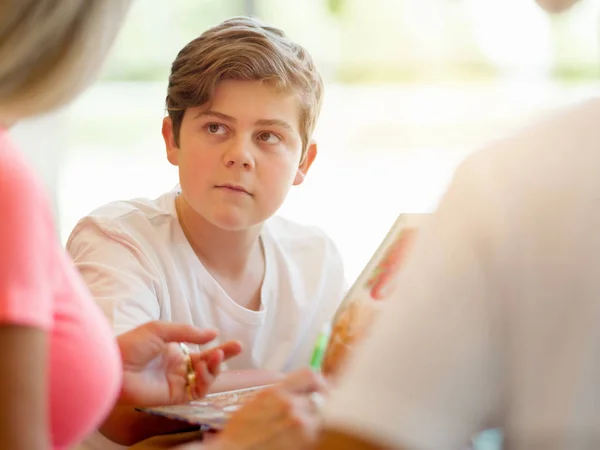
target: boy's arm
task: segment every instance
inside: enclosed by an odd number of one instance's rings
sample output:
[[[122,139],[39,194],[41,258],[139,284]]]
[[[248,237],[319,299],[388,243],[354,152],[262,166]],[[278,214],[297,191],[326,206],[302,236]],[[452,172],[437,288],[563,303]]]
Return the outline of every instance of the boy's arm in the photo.
[[[143,248],[136,244],[135,240],[100,228],[97,224],[89,219],[83,219],[73,231],[67,243],[67,250],[96,302],[110,323],[116,336],[140,325],[160,318],[160,311],[156,289],[157,276]]]
[[[67,250],[95,300],[109,321],[115,335],[121,334],[147,322],[160,319],[160,311],[155,285],[156,275],[143,249],[136,245],[134,239],[108,232],[89,219],[83,219],[73,231],[67,243]],[[149,437],[189,429],[187,424],[138,412],[131,406],[116,406],[100,428],[100,432],[111,441],[124,445],[130,445]]]

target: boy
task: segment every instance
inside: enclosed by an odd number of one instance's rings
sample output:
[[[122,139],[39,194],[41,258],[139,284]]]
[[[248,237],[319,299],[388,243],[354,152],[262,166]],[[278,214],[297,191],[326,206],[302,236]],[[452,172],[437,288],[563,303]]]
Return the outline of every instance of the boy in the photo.
[[[166,101],[168,115],[161,126],[169,162],[178,167],[180,186],[155,200],[141,199],[111,203],[96,210],[76,224],[66,247],[117,335],[151,320],[159,319],[219,329],[221,340],[237,339],[243,343],[244,353],[231,361],[221,379],[221,390],[270,383],[279,379],[279,374],[307,365],[322,324],[329,321],[346,291],[341,258],[331,239],[318,230],[273,217],[292,185],[301,185],[318,152],[312,135],[321,105],[323,88],[321,79],[307,51],[287,39],[283,32],[248,18],[234,18],[208,30],[181,50],[172,66]],[[237,378],[235,371],[245,369],[257,370]]]

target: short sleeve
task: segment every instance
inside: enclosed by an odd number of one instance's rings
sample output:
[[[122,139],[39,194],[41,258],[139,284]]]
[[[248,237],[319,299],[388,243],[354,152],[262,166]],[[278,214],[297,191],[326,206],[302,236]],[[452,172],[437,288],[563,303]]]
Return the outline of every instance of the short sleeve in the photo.
[[[418,448],[426,450],[464,448],[473,434],[485,427],[498,415],[501,387],[499,363],[503,360],[495,338],[493,287],[487,271],[487,234],[493,208],[484,188],[489,185],[479,167],[468,164],[459,169],[437,212],[429,219],[418,238],[396,289],[395,295],[386,304],[369,337],[358,349],[349,363],[348,371],[332,395],[326,414],[326,421],[331,427],[362,435],[392,447]]]
[[[84,218],[73,230],[67,244],[67,250],[79,272],[90,290],[95,301],[100,307],[112,326],[115,334],[122,334],[140,325],[160,318],[160,309],[156,292],[157,278],[142,249],[137,247],[132,240],[115,232],[110,232],[90,218]]]
[[[52,325],[54,293],[55,266],[63,261],[59,256],[59,246],[53,222],[49,201],[39,181],[25,162],[23,158],[10,144],[6,135],[0,131],[0,322],[48,329]]]

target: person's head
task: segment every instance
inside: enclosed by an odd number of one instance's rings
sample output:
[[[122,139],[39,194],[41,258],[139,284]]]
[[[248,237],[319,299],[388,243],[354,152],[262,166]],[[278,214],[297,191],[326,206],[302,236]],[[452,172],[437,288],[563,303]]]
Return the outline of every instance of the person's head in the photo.
[[[80,0],[14,0],[0,2],[0,123],[11,123],[23,118],[44,113],[64,105],[77,96],[95,77],[120,27],[131,0],[104,0],[100,1]]]
[[[273,215],[283,202],[291,186],[301,184],[316,155],[316,146],[312,137],[322,103],[323,83],[311,57],[302,47],[289,40],[282,31],[251,18],[233,18],[213,27],[189,43],[180,51],[172,65],[166,100],[168,115],[163,122],[163,132],[169,161],[178,167],[183,197],[189,206],[205,220],[223,229],[232,230],[250,229]],[[241,187],[241,191],[224,187],[228,185]]]
[[[536,0],[537,3],[544,9],[549,12],[556,13],[564,11],[570,7],[579,0]]]

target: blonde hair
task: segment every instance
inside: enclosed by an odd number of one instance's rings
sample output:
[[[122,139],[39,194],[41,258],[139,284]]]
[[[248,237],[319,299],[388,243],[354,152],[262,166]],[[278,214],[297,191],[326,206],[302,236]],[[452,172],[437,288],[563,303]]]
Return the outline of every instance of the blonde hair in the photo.
[[[0,2],[0,118],[14,120],[43,113],[62,106],[73,99],[94,80],[130,6],[131,0],[9,0]]]
[[[166,100],[166,108],[173,124],[175,143],[180,146],[180,129],[186,108],[201,106],[210,101],[220,80],[263,81],[271,83],[277,88],[285,92],[293,92],[298,95],[301,105],[300,129],[303,147],[303,157],[310,142],[322,104],[323,88],[322,80],[309,53],[305,49],[289,40],[282,30],[266,25],[253,18],[237,17],[225,21],[208,30],[185,46],[178,54],[172,65]]]

